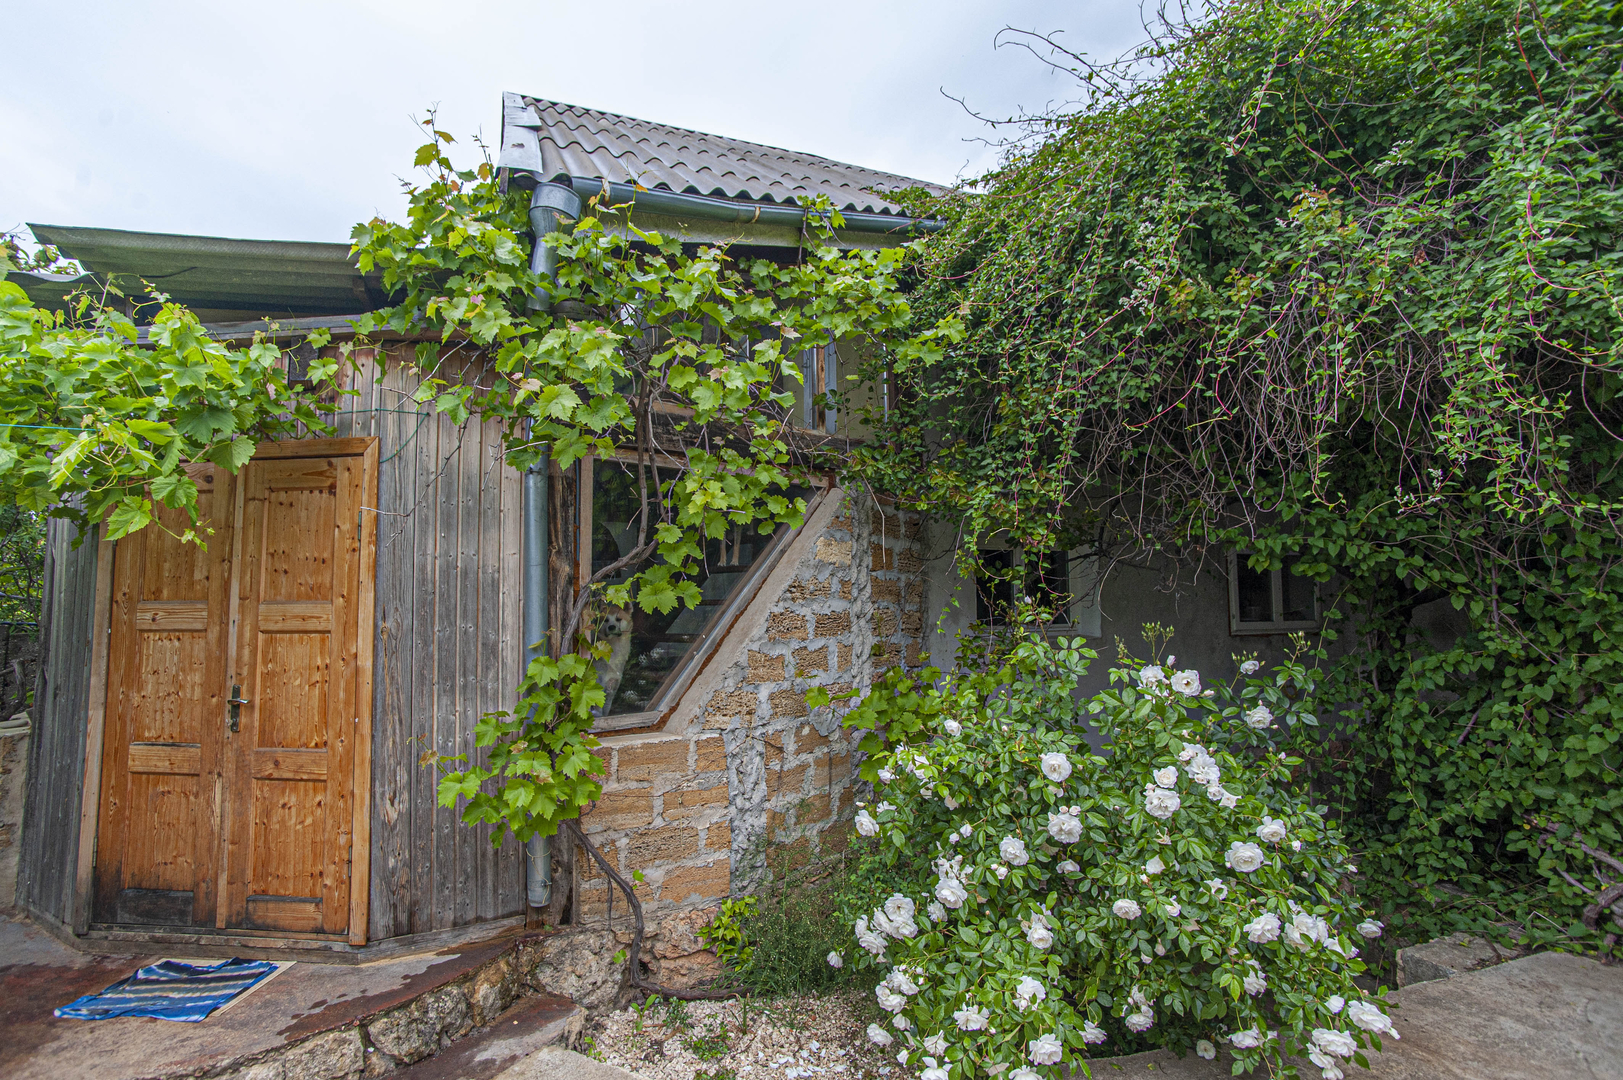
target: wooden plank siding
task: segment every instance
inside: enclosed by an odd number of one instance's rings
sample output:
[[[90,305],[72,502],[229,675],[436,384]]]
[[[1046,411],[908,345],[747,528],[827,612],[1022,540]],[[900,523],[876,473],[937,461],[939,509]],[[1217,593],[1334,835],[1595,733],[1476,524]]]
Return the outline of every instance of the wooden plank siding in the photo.
[[[482,713],[514,708],[520,675],[521,477],[504,463],[499,425],[454,424],[409,400],[418,380],[397,368],[381,378],[366,356],[350,372],[335,436],[379,436],[376,568],[377,634],[373,672],[372,841],[369,940],[454,928],[525,913],[523,850],[510,836],[493,849],[488,826],[466,827],[455,809],[437,805],[438,772],[417,762],[425,752],[484,755],[473,746],[475,726]]]
[[[42,649],[31,716],[33,722],[19,854],[17,902],[66,926],[72,922],[79,847],[82,788],[85,772],[85,741],[92,676],[93,635],[97,595],[97,538],[94,530],[75,549],[76,529],[64,521],[53,519],[48,524],[41,634]]]
[[[333,438],[378,437],[378,485],[374,505],[362,511],[376,537],[375,613],[371,683],[372,721],[369,876],[359,873],[355,884],[367,890],[367,941],[446,930],[525,913],[523,851],[509,835],[499,848],[489,844],[490,828],[463,826],[457,809],[438,806],[436,770],[418,764],[424,752],[484,754],[473,746],[475,725],[483,712],[513,709],[520,675],[521,477],[503,463],[500,430],[496,425],[456,425],[409,399],[419,377],[397,370],[381,376],[366,349],[347,372]],[[72,923],[92,668],[97,548],[94,536],[73,550],[71,527],[54,520],[49,525],[42,644],[20,856],[17,902],[63,923]],[[409,345],[396,358],[409,359]]]

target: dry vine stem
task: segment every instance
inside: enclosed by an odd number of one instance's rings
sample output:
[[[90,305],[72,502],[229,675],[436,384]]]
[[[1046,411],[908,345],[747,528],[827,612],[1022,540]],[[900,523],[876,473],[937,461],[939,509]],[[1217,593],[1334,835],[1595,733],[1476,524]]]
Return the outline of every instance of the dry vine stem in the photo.
[[[634,921],[633,937],[628,952],[629,975],[632,986],[662,996],[689,1001],[710,1000],[725,1000],[742,996],[743,988],[725,990],[688,990],[669,987],[644,979],[641,974],[640,953],[645,930],[645,924],[642,906],[629,882],[611,866],[599,849],[584,833],[577,820],[571,819],[566,823],[573,835],[614,884],[623,891],[632,910]],[[612,890],[609,903],[612,911]]]

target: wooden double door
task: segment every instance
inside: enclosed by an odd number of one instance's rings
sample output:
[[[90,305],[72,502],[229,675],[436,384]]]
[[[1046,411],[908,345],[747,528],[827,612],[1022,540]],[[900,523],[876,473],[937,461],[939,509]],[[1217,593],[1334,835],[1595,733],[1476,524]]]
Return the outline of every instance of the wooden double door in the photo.
[[[95,860],[93,919],[99,923],[310,933],[364,941],[374,514],[376,440],[313,440],[263,445],[236,477],[210,464],[192,468],[207,548],[180,540],[187,516],[164,510],[159,521],[116,543],[108,650],[108,689]]]

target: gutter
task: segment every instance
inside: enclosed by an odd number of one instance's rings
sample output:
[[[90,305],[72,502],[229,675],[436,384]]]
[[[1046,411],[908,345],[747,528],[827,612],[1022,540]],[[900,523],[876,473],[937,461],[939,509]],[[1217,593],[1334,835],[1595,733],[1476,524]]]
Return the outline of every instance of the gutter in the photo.
[[[521,620],[524,665],[545,654],[548,629],[548,583],[547,548],[550,457],[545,457],[524,473],[522,492],[522,547]],[[535,908],[546,907],[552,899],[553,875],[550,837],[534,836],[526,842],[526,893],[528,906]]]
[[[777,204],[740,201],[693,194],[641,188],[635,185],[585,177],[567,177],[567,184],[579,198],[600,196],[610,205],[631,205],[633,210],[676,216],[728,222],[802,227],[812,213],[808,208]],[[946,222],[936,219],[917,219],[869,212],[840,211],[845,224],[840,231],[875,233],[935,232],[945,227]],[[546,186],[563,187],[563,180],[555,184]]]

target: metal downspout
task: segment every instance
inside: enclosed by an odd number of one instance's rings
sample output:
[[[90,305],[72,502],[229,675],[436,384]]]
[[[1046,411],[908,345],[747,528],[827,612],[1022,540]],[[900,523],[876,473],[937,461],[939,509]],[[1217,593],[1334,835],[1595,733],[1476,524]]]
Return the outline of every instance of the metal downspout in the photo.
[[[546,652],[548,598],[547,547],[548,525],[549,456],[527,469],[523,481],[523,516],[522,633],[525,665]],[[557,257],[555,249],[541,241],[547,235],[557,230],[561,216],[579,217],[583,201],[571,188],[551,183],[538,185],[533,192],[529,214],[535,238],[531,269],[549,279],[556,276]],[[545,907],[551,902],[553,883],[551,837],[535,836],[526,843],[526,891],[529,907]],[[532,311],[550,311],[553,299],[545,286],[539,286],[526,305]]]

